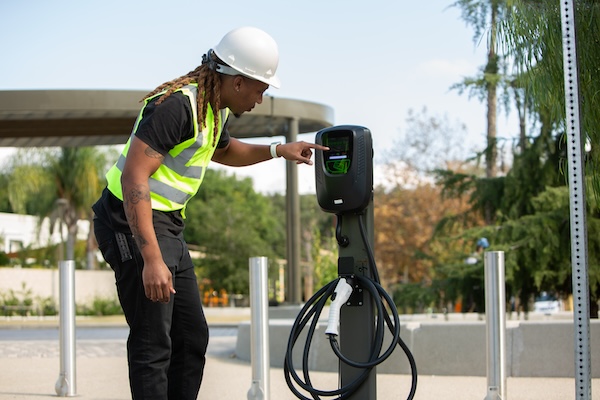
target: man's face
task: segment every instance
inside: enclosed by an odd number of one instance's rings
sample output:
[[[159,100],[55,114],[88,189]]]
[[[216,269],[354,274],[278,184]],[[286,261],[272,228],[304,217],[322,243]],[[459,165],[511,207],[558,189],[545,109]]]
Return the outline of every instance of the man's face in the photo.
[[[254,108],[256,104],[261,104],[263,99],[263,94],[269,86],[268,84],[239,75],[236,80],[235,85],[235,95],[230,104],[229,107],[233,114],[238,117],[245,112],[249,112]]]

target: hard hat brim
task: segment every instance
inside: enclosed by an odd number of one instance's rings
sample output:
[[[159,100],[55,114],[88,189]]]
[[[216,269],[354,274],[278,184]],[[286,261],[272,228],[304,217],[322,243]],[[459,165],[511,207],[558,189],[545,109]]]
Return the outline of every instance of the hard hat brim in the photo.
[[[280,88],[280,80],[277,76],[273,76],[268,78],[258,75],[250,74],[244,72],[234,67],[228,65],[222,64],[217,64],[216,72],[227,75],[235,76],[236,75],[242,75],[251,79],[257,80],[275,88]]]

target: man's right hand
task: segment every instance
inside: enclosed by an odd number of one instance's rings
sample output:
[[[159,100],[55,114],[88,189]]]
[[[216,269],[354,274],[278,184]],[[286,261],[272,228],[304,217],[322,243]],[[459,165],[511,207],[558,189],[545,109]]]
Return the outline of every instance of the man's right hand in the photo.
[[[142,273],[142,279],[146,297],[152,301],[157,302],[168,303],[170,299],[171,294],[175,294],[175,290],[174,290],[171,272],[164,262],[156,262],[154,263],[145,263]]]

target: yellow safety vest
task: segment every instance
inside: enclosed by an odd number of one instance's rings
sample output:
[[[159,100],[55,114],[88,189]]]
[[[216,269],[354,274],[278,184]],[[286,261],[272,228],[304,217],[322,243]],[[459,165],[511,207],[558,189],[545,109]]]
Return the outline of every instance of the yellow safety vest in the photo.
[[[196,83],[182,87],[179,91],[187,97],[190,102],[193,114],[194,136],[171,149],[165,157],[161,165],[149,179],[152,208],[161,211],[171,211],[182,210],[183,217],[187,202],[197,193],[201,184],[207,167],[216,149],[213,143],[218,143],[222,130],[229,113],[229,109],[221,110],[220,125],[216,138],[214,138],[214,113],[209,103],[206,114],[205,127],[200,131],[197,116],[197,101],[198,89]],[[138,116],[131,135],[124,149],[117,162],[109,170],[106,175],[109,190],[119,199],[123,200],[121,177],[129,147],[142,118],[144,109],[151,100],[165,93],[161,92],[147,99]]]

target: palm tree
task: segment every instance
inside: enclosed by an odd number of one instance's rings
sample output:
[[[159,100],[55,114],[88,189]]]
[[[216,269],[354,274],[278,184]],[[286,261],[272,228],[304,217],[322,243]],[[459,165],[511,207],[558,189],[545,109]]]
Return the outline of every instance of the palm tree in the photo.
[[[490,233],[493,237],[495,249],[511,250],[507,259],[507,275],[513,280],[514,290],[521,290],[523,294],[545,287],[568,291],[569,262],[568,257],[569,239],[564,228],[568,226],[564,202],[566,177],[561,175],[563,169],[560,164],[566,162],[564,154],[565,109],[562,36],[559,4],[548,0],[507,0],[504,17],[498,24],[497,36],[498,45],[516,66],[517,78],[513,82],[523,93],[522,104],[527,104],[529,118],[536,119],[534,129],[540,132],[534,138],[521,136],[521,154],[516,156],[511,172],[499,182],[497,193],[484,191],[487,187],[472,177],[448,174],[443,182],[454,185],[454,190],[467,188],[473,190],[474,205],[480,210],[490,201],[489,192],[498,200],[496,225]],[[588,237],[590,241],[589,272],[593,313],[596,299],[600,298],[600,280],[595,239],[600,211],[600,174],[597,167],[600,138],[600,111],[595,100],[600,92],[600,81],[596,78],[600,72],[600,48],[597,41],[600,36],[600,2],[589,0],[578,0],[576,4],[576,27],[582,133],[591,138],[591,153],[586,155],[586,173],[590,174],[596,196],[591,197],[595,207],[588,210]]]
[[[478,43],[487,31],[487,61],[482,76],[475,78],[467,78],[460,84],[453,87],[462,90],[468,88],[482,98],[486,98],[487,108],[487,144],[485,153],[486,171],[486,176],[488,180],[497,176],[498,151],[497,146],[497,119],[498,87],[503,78],[500,67],[503,57],[497,53],[498,31],[498,22],[505,12],[505,0],[458,0],[452,5],[461,9],[461,16],[463,20],[474,28],[474,41]],[[491,224],[494,220],[492,204],[487,204],[484,210],[484,217],[487,224]]]
[[[519,85],[524,88],[529,95],[527,100],[534,112],[542,114],[548,124],[559,131],[565,131],[565,108],[563,58],[563,50],[560,9],[558,2],[539,0],[511,0],[508,14],[504,22],[499,25],[499,44],[513,60],[519,73]],[[582,135],[586,135],[592,145],[586,160],[586,173],[592,177],[592,186],[598,199],[600,194],[600,129],[600,111],[597,100],[600,89],[600,47],[597,42],[600,35],[600,3],[595,0],[576,0],[575,5],[575,19],[579,89],[579,104],[581,111],[581,119],[580,123]],[[600,205],[596,199],[596,208]]]
[[[106,169],[106,154],[91,147],[72,147],[74,148],[44,149],[21,149],[11,159],[8,175],[8,194],[10,205],[15,212],[40,216],[40,222],[47,217],[51,220],[51,231],[59,225],[62,233],[62,223],[67,227],[66,258],[73,261],[78,220],[84,219],[91,220],[92,215],[91,206],[98,197],[105,184],[103,173]],[[93,268],[90,264],[92,257],[88,257],[87,268]],[[88,252],[92,250],[90,246],[93,241],[88,240]],[[90,236],[94,230],[90,226]]]

